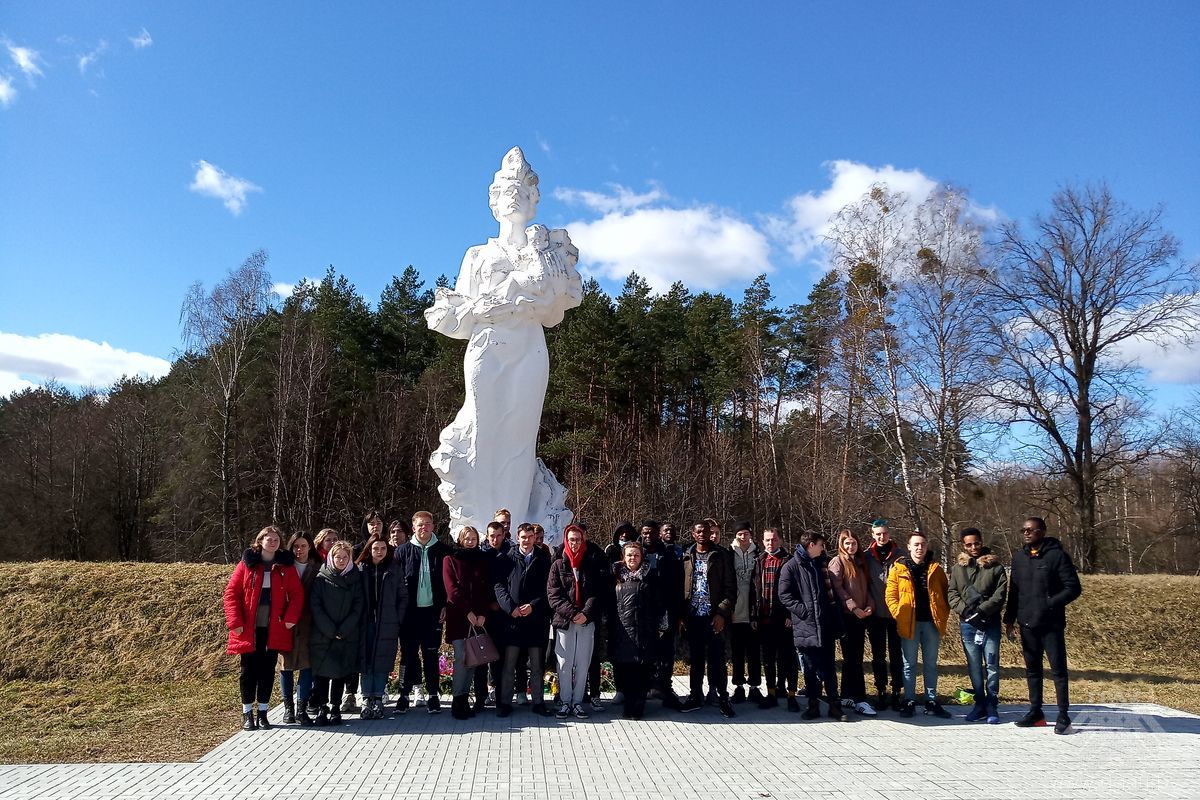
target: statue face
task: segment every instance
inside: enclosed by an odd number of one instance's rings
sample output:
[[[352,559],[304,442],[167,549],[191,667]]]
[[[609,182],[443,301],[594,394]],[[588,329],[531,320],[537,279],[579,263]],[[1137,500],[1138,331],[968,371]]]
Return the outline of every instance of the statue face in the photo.
[[[535,217],[539,194],[537,188],[524,180],[509,178],[501,178],[492,185],[490,194],[492,199],[491,206],[494,217],[499,221],[507,221],[519,226],[524,226]]]

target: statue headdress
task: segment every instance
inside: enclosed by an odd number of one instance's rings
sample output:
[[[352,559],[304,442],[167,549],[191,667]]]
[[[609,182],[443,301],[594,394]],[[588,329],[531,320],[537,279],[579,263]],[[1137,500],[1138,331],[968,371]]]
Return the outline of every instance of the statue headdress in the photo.
[[[503,157],[500,170],[495,173],[493,183],[499,182],[503,180],[517,180],[536,187],[538,183],[538,177],[526,159],[523,152],[519,146],[514,146]]]

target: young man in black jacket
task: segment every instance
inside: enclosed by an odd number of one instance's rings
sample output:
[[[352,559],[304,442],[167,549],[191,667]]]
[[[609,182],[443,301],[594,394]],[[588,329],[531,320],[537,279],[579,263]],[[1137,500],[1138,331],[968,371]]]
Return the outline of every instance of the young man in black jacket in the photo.
[[[1046,523],[1041,517],[1028,517],[1022,527],[1024,547],[1013,554],[1007,605],[1004,614],[1007,637],[1013,641],[1015,623],[1020,623],[1021,643],[1026,669],[1030,706],[1029,711],[1015,723],[1018,727],[1039,727],[1047,725],[1043,711],[1043,655],[1050,662],[1059,711],[1054,728],[1056,734],[1065,734],[1070,727],[1068,674],[1065,642],[1066,606],[1080,596],[1082,590],[1074,564],[1057,539],[1046,536]]]
[[[682,606],[683,612],[681,622],[687,635],[690,655],[690,694],[680,709],[686,713],[703,707],[703,688],[705,669],[707,665],[710,688],[716,688],[719,710],[726,718],[736,716],[729,699],[726,651],[727,627],[736,602],[736,586],[732,556],[726,549],[712,543],[710,523],[702,521],[692,526],[692,534],[695,544],[683,556]]]
[[[399,713],[405,713],[410,705],[408,695],[416,681],[423,675],[427,696],[427,710],[429,714],[440,713],[438,657],[446,611],[446,591],[443,576],[443,561],[450,549],[436,538],[432,514],[420,510],[412,518],[414,537],[396,550],[396,559],[406,582],[409,600],[401,630],[402,662],[404,666],[404,680],[396,706]]]

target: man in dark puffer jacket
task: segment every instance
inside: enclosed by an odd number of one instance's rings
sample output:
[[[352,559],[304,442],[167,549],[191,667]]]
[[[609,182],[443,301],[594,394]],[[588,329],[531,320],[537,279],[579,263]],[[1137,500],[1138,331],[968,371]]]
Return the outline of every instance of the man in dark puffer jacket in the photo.
[[[1022,529],[1024,547],[1013,554],[1008,601],[1004,616],[1008,639],[1014,640],[1014,623],[1020,623],[1022,649],[1026,668],[1030,707],[1026,715],[1015,723],[1019,727],[1041,727],[1047,724],[1042,710],[1043,694],[1043,654],[1050,663],[1059,710],[1054,729],[1056,734],[1065,734],[1070,727],[1067,659],[1065,644],[1066,606],[1080,596],[1082,590],[1074,564],[1057,539],[1046,536],[1046,524],[1043,518],[1031,517],[1025,520]]]

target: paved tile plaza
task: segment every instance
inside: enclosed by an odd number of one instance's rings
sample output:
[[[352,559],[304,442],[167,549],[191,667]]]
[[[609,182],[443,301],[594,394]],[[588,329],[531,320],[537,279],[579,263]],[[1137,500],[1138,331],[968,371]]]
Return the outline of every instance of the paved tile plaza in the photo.
[[[893,713],[871,720],[853,717],[851,723],[802,722],[797,714],[739,706],[739,717],[725,721],[712,706],[688,715],[664,712],[653,702],[646,721],[622,721],[614,708],[586,720],[539,718],[521,706],[506,720],[492,714],[460,723],[445,713],[431,716],[419,708],[389,720],[361,721],[352,715],[341,728],[288,728],[237,734],[194,764],[0,765],[0,799],[203,798],[351,798],[567,800],[622,798],[910,798],[914,800],[1010,798],[1200,798],[1200,717],[1154,705],[1079,706],[1075,710],[1075,733],[1056,737],[1049,728],[1022,731],[1009,724],[989,726],[953,721],[901,720]],[[1024,709],[1005,707],[1006,724]]]

